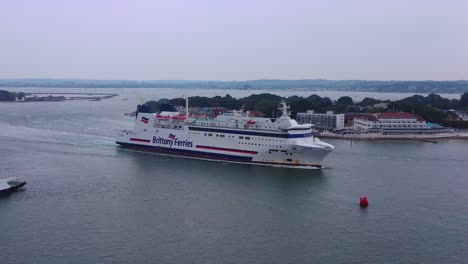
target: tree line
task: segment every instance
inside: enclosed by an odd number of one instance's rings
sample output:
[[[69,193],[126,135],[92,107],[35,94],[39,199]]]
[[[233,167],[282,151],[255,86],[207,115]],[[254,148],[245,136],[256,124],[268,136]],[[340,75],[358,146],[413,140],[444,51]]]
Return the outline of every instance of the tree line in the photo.
[[[0,87],[45,87],[78,88],[168,88],[221,89],[294,89],[296,88],[303,89],[337,91],[360,91],[383,92],[407,92],[430,93],[462,93],[468,91],[468,80],[446,81],[386,81],[364,80],[336,80],[314,79],[285,80],[275,79],[245,80],[247,81],[214,81],[192,80],[148,80],[144,81],[138,80],[88,80],[66,79],[22,79],[4,80],[0,79]]]
[[[268,93],[256,94],[237,99],[229,95],[212,97],[198,96],[190,97],[190,107],[220,107],[232,110],[256,111],[261,113],[266,117],[278,117],[278,105],[283,99],[291,108],[291,114],[292,118],[296,117],[297,113],[312,110],[319,113],[323,113],[327,111],[333,111],[336,113],[362,113],[373,112],[400,111],[413,113],[418,115],[430,122],[441,123],[451,115],[448,110],[452,109],[459,110],[468,110],[468,93],[464,93],[460,99],[448,99],[436,94],[430,94],[427,96],[416,95],[399,100],[394,101],[371,98],[365,98],[359,102],[354,102],[352,98],[348,96],[344,96],[335,101],[327,97],[322,97],[316,94],[306,97],[297,96],[283,97]],[[185,106],[185,98],[176,98],[173,99],[155,102],[155,101],[148,102],[144,105],[156,113],[161,102],[168,102],[177,106]],[[385,103],[389,106],[386,110],[373,107],[379,103]]]
[[[25,96],[25,93],[21,92],[18,93],[6,91],[7,90],[0,90],[0,101],[15,101],[17,96],[21,98]]]

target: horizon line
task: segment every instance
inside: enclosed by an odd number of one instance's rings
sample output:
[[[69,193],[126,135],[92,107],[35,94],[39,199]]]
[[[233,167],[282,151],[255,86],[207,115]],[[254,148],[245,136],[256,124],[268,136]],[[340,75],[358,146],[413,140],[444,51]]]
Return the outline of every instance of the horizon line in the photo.
[[[41,77],[37,78],[0,78],[0,81],[42,81],[46,80],[61,81],[111,81],[144,82],[238,82],[261,81],[364,81],[387,82],[451,82],[468,82],[468,79],[435,80],[433,79],[335,79],[313,78],[287,79],[264,78],[256,79],[232,80],[221,80],[199,79],[99,79],[77,78],[44,78]]]

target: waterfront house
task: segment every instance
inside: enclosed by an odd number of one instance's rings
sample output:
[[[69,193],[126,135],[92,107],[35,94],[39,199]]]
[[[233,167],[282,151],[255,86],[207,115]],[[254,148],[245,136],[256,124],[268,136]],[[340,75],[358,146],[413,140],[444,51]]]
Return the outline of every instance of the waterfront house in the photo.
[[[365,133],[380,133],[384,135],[400,135],[423,134],[431,134],[446,133],[450,132],[450,129],[442,127],[429,127],[424,119],[419,116],[410,113],[400,112],[390,112],[386,113],[377,113],[377,114],[361,116],[354,119],[354,127],[358,132]]]
[[[314,110],[309,110],[305,113],[297,113],[297,122],[300,124],[313,124],[315,128],[322,129],[330,129],[328,130],[336,129],[340,129],[344,128],[345,124],[345,114],[334,114],[333,111],[328,111],[325,113],[315,113]]]

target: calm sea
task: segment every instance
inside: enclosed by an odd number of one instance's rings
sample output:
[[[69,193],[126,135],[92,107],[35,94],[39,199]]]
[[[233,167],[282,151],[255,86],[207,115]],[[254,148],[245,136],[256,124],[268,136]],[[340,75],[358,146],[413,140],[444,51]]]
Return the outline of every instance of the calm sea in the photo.
[[[148,89],[73,89],[82,92],[116,92],[121,96],[97,102],[81,101],[22,103],[0,103],[0,178],[17,176],[29,182],[25,190],[0,199],[0,263],[214,263],[466,263],[468,258],[468,141],[456,140],[436,143],[393,141],[378,142],[326,140],[337,148],[325,161],[324,170],[298,170],[222,163],[169,157],[124,150],[115,145],[113,139],[119,130],[131,127],[133,119],[122,115],[135,110],[135,105],[150,99],[169,98],[182,95],[224,95],[227,91],[237,98],[256,91]],[[369,196],[370,207],[364,210],[357,207],[360,195]],[[384,98],[395,99],[409,95],[378,93]],[[352,98],[377,97],[372,94],[358,93]],[[344,93],[326,94],[335,100]],[[48,89],[47,92],[62,92],[70,89]]]

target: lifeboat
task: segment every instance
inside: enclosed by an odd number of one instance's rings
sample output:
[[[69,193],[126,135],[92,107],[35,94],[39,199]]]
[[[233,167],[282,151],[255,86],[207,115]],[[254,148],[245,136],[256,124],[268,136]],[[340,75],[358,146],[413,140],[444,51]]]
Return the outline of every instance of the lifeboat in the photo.
[[[184,115],[177,115],[179,116],[175,116],[171,119],[178,120],[185,120],[186,118],[186,116]]]

